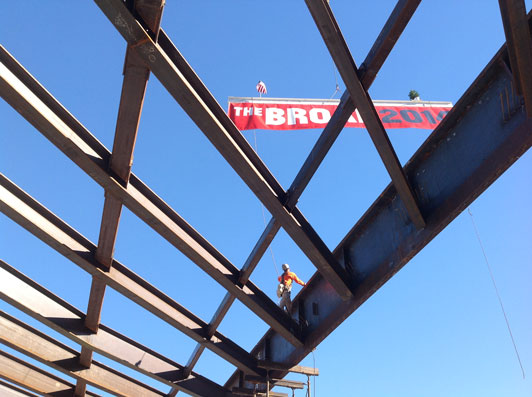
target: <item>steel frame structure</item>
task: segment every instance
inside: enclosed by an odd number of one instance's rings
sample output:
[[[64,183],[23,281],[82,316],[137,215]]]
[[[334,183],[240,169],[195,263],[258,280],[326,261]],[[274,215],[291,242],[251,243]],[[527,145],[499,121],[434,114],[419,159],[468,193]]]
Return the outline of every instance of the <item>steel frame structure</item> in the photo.
[[[247,393],[245,388],[266,378],[266,372],[258,360],[269,360],[277,369],[267,374],[280,382],[284,376],[445,227],[532,145],[532,78],[532,45],[529,22],[523,0],[498,0],[508,44],[501,49],[434,132],[402,168],[367,92],[421,0],[399,0],[364,62],[357,68],[327,0],[306,0],[306,4],[347,88],[337,109],[288,190],[282,188],[160,26],[165,0],[94,0],[127,43],[123,85],[112,152],[107,149],[1,46],[0,51],[0,96],[106,191],[98,244],[92,243],[0,173],[0,211],[89,273],[93,281],[85,314],[0,260],[0,298],[80,345],[79,353],[4,312],[0,312],[0,342],[78,380],[74,385],[8,354],[0,353],[0,376],[22,388],[0,381],[2,393],[15,396],[50,395],[96,395],[86,391],[87,383],[115,395],[148,396],[176,395],[180,391],[196,396],[227,396]],[[273,216],[241,269],[236,267],[146,185],[130,171],[148,76],[153,73]],[[392,181],[335,249],[331,252],[295,205],[356,107],[359,111]],[[116,260],[113,254],[123,204],[228,291],[210,322],[205,322]],[[114,289],[199,343],[187,363],[183,366],[99,323],[106,287]],[[250,280],[252,272],[282,226],[318,270],[294,301],[292,317],[285,313]],[[249,353],[217,330],[236,298],[272,327]],[[209,349],[238,368],[224,385],[219,385],[193,371],[204,349]],[[94,351],[155,379],[170,389],[169,393],[149,386],[91,359]]]

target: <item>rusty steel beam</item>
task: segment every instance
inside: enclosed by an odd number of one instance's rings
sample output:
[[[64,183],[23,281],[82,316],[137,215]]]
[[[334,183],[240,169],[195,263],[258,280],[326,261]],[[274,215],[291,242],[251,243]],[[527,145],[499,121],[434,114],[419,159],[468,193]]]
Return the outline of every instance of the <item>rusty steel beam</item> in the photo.
[[[265,166],[259,167],[262,162],[223,110],[175,47],[161,31],[158,44],[154,42],[120,0],[94,0],[126,40],[149,65],[151,71],[180,105],[265,206],[280,222],[290,236],[335,289],[342,298],[347,299],[351,296],[349,281],[345,276],[344,270],[337,262],[328,248],[297,208],[290,214],[283,204],[285,194],[281,187],[277,184]]]
[[[101,324],[97,334],[88,333],[84,325],[84,313],[72,306],[6,263],[0,260],[0,298],[14,307],[20,310],[36,320],[46,325],[90,351],[94,351],[156,380],[195,396],[221,396],[226,394],[227,390],[197,373],[192,373],[185,377],[183,366]]]
[[[316,368],[302,366],[296,365],[295,366],[279,364],[268,360],[259,360],[258,365],[259,367],[264,368],[270,370],[278,370],[282,371],[302,374],[310,376],[318,376],[320,371]]]
[[[196,341],[201,343],[211,350],[237,367],[249,373],[257,374],[262,371],[256,367],[256,360],[244,350],[229,339],[218,332],[210,339],[205,338],[205,330],[207,324],[166,295],[115,260],[112,267],[107,271],[101,267],[94,259],[95,246],[85,238],[24,192],[0,173],[0,211],[6,215],[90,274],[100,279],[109,286],[141,306]]]
[[[28,363],[21,359],[0,350],[0,377],[19,386],[41,395],[63,397],[69,397],[73,396],[75,386],[69,382],[59,377]],[[87,395],[93,397],[98,397],[99,395],[87,391]],[[34,394],[28,394],[31,396]]]
[[[273,226],[274,221],[277,229],[270,228],[265,230],[258,242],[246,261],[240,272],[238,279],[238,283],[243,285],[247,283],[252,272],[254,270],[260,259],[280,227],[280,224],[272,219],[270,222]],[[207,337],[213,336],[217,329],[236,298],[227,292],[221,303],[212,317],[207,328]],[[185,371],[190,372],[194,367],[205,349],[204,345],[197,344],[188,361],[186,366]]]
[[[259,377],[254,376],[246,375],[245,380],[251,383],[258,384],[265,384],[269,381],[274,388],[274,386],[285,387],[295,389],[303,389],[307,384],[303,382],[272,378],[270,379]]]
[[[287,192],[285,207],[290,211],[294,208],[303,192],[355,109],[348,90],[342,95],[340,103],[315,144]],[[370,87],[387,57],[415,11],[421,0],[400,0],[395,7],[365,60],[360,70],[361,80],[367,90]],[[271,218],[266,227],[240,271],[239,282],[243,284],[247,281],[282,225],[275,218]],[[234,301],[234,297],[227,293],[209,323],[208,332],[214,332],[220,324]],[[199,359],[204,350],[203,346],[198,343],[187,363],[186,370],[192,370]]]
[[[37,395],[29,392],[29,391],[22,389],[7,382],[0,380],[0,395],[7,397],[37,397]]]
[[[360,66],[359,71],[361,77],[361,81],[365,89],[368,90],[395,44],[421,2],[421,0],[399,0],[393,10],[385,25],[374,43],[365,60]]]
[[[299,172],[288,190],[286,205],[289,209],[295,206],[299,198],[343,128],[354,111],[356,106],[347,89],[342,96],[339,105],[333,114]],[[399,0],[361,66],[359,70],[360,80],[366,90],[370,88],[377,74],[416,10],[421,0]]]
[[[162,392],[93,360],[90,368],[85,368],[79,364],[79,353],[75,350],[5,313],[0,310],[0,342],[13,349],[76,379],[81,379],[85,382],[106,392],[119,396],[144,396],[148,397],[165,396]]]
[[[104,203],[100,230],[97,248],[95,255],[97,261],[108,269],[111,266],[122,206],[122,203],[112,195],[106,194]],[[105,292],[105,284],[96,279],[92,279],[90,293],[88,302],[86,322],[86,327],[97,333],[98,325],[100,320]]]
[[[272,392],[270,391],[267,395],[266,391],[264,391],[258,392],[253,389],[234,387],[233,386],[232,391],[235,395],[243,396],[260,397],[289,397],[287,393]]]
[[[276,363],[288,366],[296,365],[305,357],[338,326],[424,247],[499,177],[507,169],[532,146],[532,121],[521,107],[509,113],[501,106],[500,94],[512,86],[512,75],[505,66],[506,47],[502,48],[496,55],[441,123],[413,156],[405,166],[405,171],[419,195],[421,208],[426,215],[427,227],[421,231],[416,229],[398,199],[398,194],[393,184],[389,185],[340,243],[332,253],[350,269],[356,283],[355,296],[351,301],[345,302],[330,294],[325,280],[316,272],[307,284],[307,288],[295,297],[293,304],[308,322],[305,338],[305,347],[300,349],[289,346],[272,330],[268,331],[251,352],[255,356],[261,355]],[[238,384],[239,373],[235,372],[226,383],[226,387],[230,388]],[[281,378],[286,375],[285,371],[272,371],[271,377]]]
[[[514,83],[518,93],[523,96],[524,102],[528,117],[532,117],[532,41],[528,19],[524,0],[499,0],[499,4],[506,38],[508,46],[508,53],[512,72],[514,76]]]
[[[126,50],[123,82],[112,152],[110,160],[110,169],[126,186],[129,182],[134,150],[145,94],[150,71],[129,46]],[[122,205],[121,201],[111,195],[106,194],[105,199],[96,254],[96,259],[107,268],[111,266],[121,213]],[[94,332],[97,332],[102,310],[106,286],[99,280],[93,277],[92,281],[85,320],[85,325]],[[165,0],[138,0],[134,3],[136,12],[147,22],[147,27],[157,35],[159,30]],[[81,347],[80,364],[89,367],[92,359],[92,352],[85,347]],[[76,385],[76,394],[83,397],[85,390],[85,383],[79,379]]]
[[[289,342],[295,345],[302,345],[303,341],[299,337],[299,325],[291,318],[254,284],[249,282],[242,286],[236,284],[238,269],[161,199],[137,178],[132,174],[128,185],[124,186],[107,172],[106,162],[109,158],[108,152],[98,141],[89,137],[90,133],[61,106],[52,96],[0,46],[0,95],[41,132],[108,192],[121,200],[127,207],[207,273],[267,323],[284,335]]]
[[[350,94],[359,112],[379,154],[414,224],[419,230],[425,226],[425,221],[418,205],[416,197],[404,172],[375,108],[367,91],[361,82],[359,72],[327,1],[323,0],[306,0],[306,3],[327,47]]]

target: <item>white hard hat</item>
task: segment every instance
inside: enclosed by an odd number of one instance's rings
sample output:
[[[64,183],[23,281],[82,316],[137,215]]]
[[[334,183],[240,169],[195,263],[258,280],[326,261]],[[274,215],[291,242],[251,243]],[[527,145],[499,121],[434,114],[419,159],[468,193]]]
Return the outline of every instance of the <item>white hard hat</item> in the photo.
[[[289,269],[289,265],[286,263],[285,262],[282,266],[282,269],[286,271],[287,270]]]

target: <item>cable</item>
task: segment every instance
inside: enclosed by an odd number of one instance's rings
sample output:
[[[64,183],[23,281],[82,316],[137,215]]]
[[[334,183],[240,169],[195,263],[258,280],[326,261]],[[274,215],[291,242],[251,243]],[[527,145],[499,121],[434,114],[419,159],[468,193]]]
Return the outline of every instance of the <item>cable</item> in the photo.
[[[272,260],[276,273],[279,278],[280,275],[277,266],[273,251],[270,244],[269,244],[268,248],[271,254]],[[265,227],[267,226],[266,221],[265,213],[264,209],[264,205],[259,201],[261,206],[263,221]],[[258,150],[256,132],[257,131],[253,130],[254,141],[255,151],[258,155]]]
[[[316,397],[316,376],[313,376],[313,383],[314,397]],[[315,348],[310,352],[312,353],[313,361],[313,365],[314,373],[316,368],[315,362],[315,360],[314,351],[316,350]]]
[[[493,284],[500,306],[502,310],[507,327],[518,361],[523,375],[523,379],[525,379],[525,373],[520,357],[513,335],[511,329],[503,304],[501,297],[498,290],[492,270],[490,265],[483,245],[472,213],[469,207],[468,212],[471,218],[472,223],[480,246]]]
[[[335,90],[331,96],[330,99],[332,99],[340,90],[336,73],[336,68],[334,63],[331,59],[331,61],[333,64],[333,73],[335,80]]]

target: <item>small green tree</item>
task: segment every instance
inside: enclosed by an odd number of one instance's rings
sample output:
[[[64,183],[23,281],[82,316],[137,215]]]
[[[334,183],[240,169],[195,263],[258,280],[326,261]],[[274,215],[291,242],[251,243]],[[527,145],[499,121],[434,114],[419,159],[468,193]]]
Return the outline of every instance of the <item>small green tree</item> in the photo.
[[[415,98],[419,98],[419,93],[415,90],[410,90],[409,94],[408,95],[410,99],[410,100],[414,100]]]

